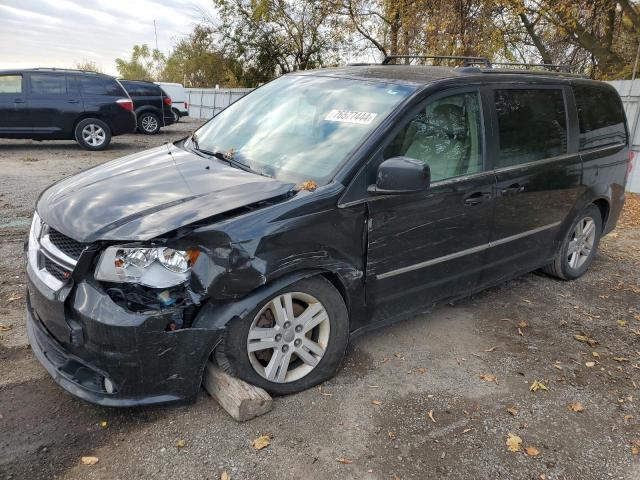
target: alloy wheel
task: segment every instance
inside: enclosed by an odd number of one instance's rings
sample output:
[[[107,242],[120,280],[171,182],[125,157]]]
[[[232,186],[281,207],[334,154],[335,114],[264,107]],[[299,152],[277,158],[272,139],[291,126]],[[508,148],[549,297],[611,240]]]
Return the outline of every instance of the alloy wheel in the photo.
[[[319,363],[327,348],[330,332],[330,321],[325,307],[313,296],[300,292],[289,292],[276,297],[266,304],[254,318],[249,330],[247,342],[247,350],[252,367],[262,377],[269,381],[277,383],[286,383],[298,380],[311,372]]]
[[[578,269],[584,265],[593,250],[596,236],[596,222],[590,217],[583,217],[575,226],[570,240],[567,252],[567,260],[570,267],[574,269]]]
[[[158,122],[157,122],[156,118],[150,115],[148,115],[143,117],[141,121],[141,125],[144,130],[148,132],[152,132],[156,130],[158,126]]]
[[[83,129],[81,134],[84,142],[89,145],[93,147],[99,147],[105,142],[106,138],[106,133],[103,128],[98,125],[94,124],[87,124]]]

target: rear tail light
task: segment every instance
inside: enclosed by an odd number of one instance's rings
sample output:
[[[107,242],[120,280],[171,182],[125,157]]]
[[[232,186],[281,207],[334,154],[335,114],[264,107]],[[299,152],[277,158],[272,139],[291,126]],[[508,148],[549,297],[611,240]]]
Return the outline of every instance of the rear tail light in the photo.
[[[184,103],[185,109],[186,110],[188,110],[188,102],[185,101]]]
[[[120,107],[124,109],[129,111],[133,111],[133,103],[131,99],[118,99],[116,102]]]
[[[166,105],[171,106],[172,104],[172,99],[169,97],[164,97],[163,99],[163,103]]]

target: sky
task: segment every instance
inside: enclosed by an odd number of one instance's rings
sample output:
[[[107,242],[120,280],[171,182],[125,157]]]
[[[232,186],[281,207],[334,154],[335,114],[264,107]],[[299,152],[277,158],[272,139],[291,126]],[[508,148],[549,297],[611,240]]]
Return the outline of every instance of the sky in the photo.
[[[202,17],[204,11],[212,13],[212,0],[89,0],[78,1],[66,0],[0,0],[0,69],[39,67],[73,68],[77,62],[87,60],[95,62],[105,73],[116,75],[115,58],[129,58],[133,45],[146,43],[151,47],[155,46],[153,21],[156,20],[158,48],[167,55],[175,41],[189,33]]]

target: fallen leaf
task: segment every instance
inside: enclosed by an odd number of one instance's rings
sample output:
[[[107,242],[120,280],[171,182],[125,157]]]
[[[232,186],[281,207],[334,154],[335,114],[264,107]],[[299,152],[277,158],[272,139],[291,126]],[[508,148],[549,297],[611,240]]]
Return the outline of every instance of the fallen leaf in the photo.
[[[593,357],[598,358],[600,357],[600,354],[598,352],[594,351],[593,350],[592,355]]]
[[[100,421],[99,426],[102,428],[107,428],[108,426],[108,422],[104,420],[102,421]]]
[[[613,361],[614,360],[618,362],[625,362],[629,361],[629,359],[624,357],[613,357]]]
[[[335,459],[339,462],[343,464],[351,464],[354,462],[351,460],[343,457],[341,458]]]
[[[640,455],[640,439],[635,439],[631,441],[632,446],[631,451],[631,453],[634,455]]]
[[[270,443],[270,437],[267,435],[263,435],[251,441],[251,446],[256,450],[261,450],[268,446]]]
[[[506,410],[507,412],[513,416],[516,416],[518,412],[518,410],[514,407],[508,407]]]
[[[430,418],[433,423],[437,423],[436,422],[433,415],[433,410],[430,410],[428,413],[428,417]]]
[[[593,361],[588,361],[590,362],[586,362],[585,365],[587,368],[591,368],[595,366],[595,362]]]
[[[312,180],[307,180],[303,182],[302,183],[298,188],[300,190],[312,191],[317,190],[318,186],[316,182]]]
[[[575,412],[580,412],[584,411],[584,408],[581,402],[576,401],[569,404],[568,407],[569,410]]]
[[[334,395],[331,393],[325,392],[322,390],[322,386],[319,386],[318,388],[319,392],[322,396],[331,397]]]
[[[82,457],[81,458],[81,463],[84,465],[93,465],[97,464],[99,460],[98,457],[92,456],[84,456]]]
[[[473,429],[471,428],[467,428],[463,430],[462,433],[463,434],[465,434],[471,431]]]
[[[12,302],[17,300],[22,299],[22,295],[15,293],[8,298],[8,302]]]
[[[617,324],[622,327],[627,326],[628,322],[625,320],[617,320]]]
[[[548,391],[548,387],[544,384],[540,382],[537,380],[536,380],[531,384],[530,389],[530,391],[535,392],[539,390],[541,390]]]
[[[13,325],[11,324],[0,324],[0,332],[5,332],[11,330],[13,327]]]
[[[583,343],[586,343],[593,347],[594,346],[598,344],[598,343],[595,339],[588,337],[584,335],[574,335],[574,339]]]
[[[425,374],[427,371],[427,369],[423,367],[419,367],[415,369],[421,374]]]
[[[499,383],[497,382],[497,378],[495,375],[489,374],[482,374],[478,377],[482,380],[488,382],[492,382]]]
[[[633,419],[633,415],[628,414],[623,417],[625,422],[627,422]]]
[[[525,451],[528,456],[535,457],[539,455],[540,453],[540,452],[537,448],[532,446],[527,446],[529,447],[526,447]]]
[[[529,326],[529,324],[524,320],[523,320],[519,322],[518,325],[519,328],[525,328]]]
[[[486,352],[492,352],[498,347],[494,346],[492,347],[491,347],[487,349],[483,350]]]
[[[225,471],[223,471],[220,476],[220,480],[231,480],[231,478],[227,472]]]
[[[384,357],[382,361],[381,362],[381,363],[385,363],[389,361],[389,358],[388,357]]]
[[[404,357],[402,353],[401,352],[398,352],[394,353],[394,355],[395,357],[400,359],[404,359]]]
[[[382,402],[378,400],[373,400],[370,402],[374,405],[378,406],[382,404]]]
[[[511,433],[509,433],[506,442],[507,447],[508,451],[513,452],[517,452],[521,450],[522,439],[518,436]]]
[[[388,436],[390,440],[394,440],[398,437],[396,437],[396,433],[392,431],[388,431]]]
[[[186,445],[186,441],[183,439],[178,439],[175,445],[178,448],[184,448]]]

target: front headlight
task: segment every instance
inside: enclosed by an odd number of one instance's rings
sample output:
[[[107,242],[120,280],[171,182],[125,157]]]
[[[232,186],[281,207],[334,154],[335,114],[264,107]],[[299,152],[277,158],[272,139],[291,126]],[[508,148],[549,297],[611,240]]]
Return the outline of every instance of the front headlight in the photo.
[[[189,273],[199,254],[198,250],[191,249],[183,251],[165,247],[129,247],[113,246],[106,249],[101,256],[96,270],[95,279],[102,281],[121,283],[135,283],[154,288],[163,288],[177,285],[184,282],[188,279]]]

